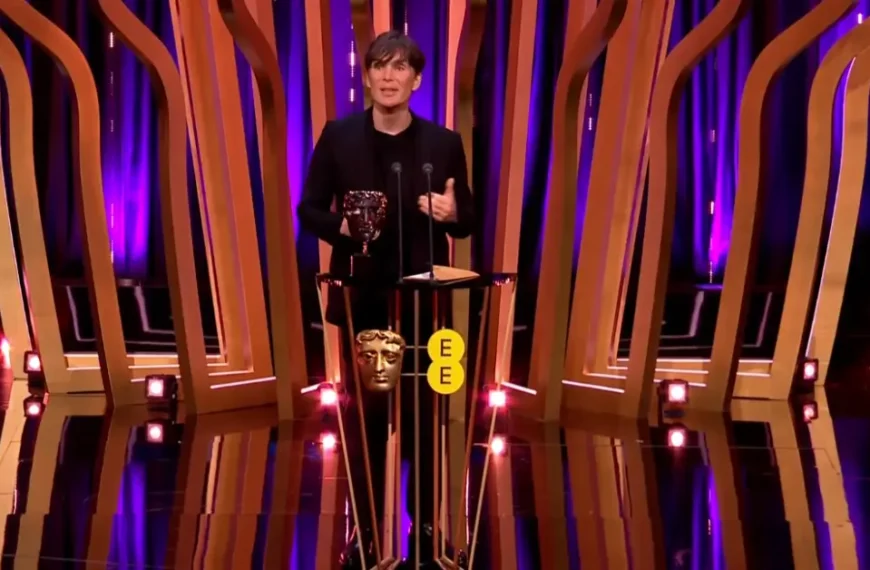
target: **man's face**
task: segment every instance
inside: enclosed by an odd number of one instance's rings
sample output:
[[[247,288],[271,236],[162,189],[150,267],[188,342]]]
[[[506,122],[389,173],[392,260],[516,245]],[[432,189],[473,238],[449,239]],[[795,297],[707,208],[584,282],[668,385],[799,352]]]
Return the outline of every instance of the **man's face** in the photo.
[[[387,109],[394,109],[407,105],[413,91],[419,87],[422,77],[402,58],[394,55],[391,59],[383,61],[375,61],[365,75],[366,85],[370,90],[373,101],[381,107]]]
[[[393,390],[401,377],[403,350],[399,344],[389,339],[375,338],[364,342],[358,347],[357,356],[361,379],[368,390],[378,392],[388,392]]]

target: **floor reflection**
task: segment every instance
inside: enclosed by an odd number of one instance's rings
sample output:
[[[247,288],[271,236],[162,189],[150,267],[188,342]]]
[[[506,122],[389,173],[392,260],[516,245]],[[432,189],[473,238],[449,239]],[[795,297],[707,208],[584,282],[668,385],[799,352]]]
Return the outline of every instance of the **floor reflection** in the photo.
[[[451,423],[441,492],[449,499],[438,512],[449,537],[470,554],[473,569],[582,569],[870,569],[867,523],[870,510],[870,415],[849,396],[848,409],[840,415],[821,390],[815,396],[820,416],[806,424],[799,404],[737,400],[731,416],[690,414],[680,420],[687,436],[684,447],[671,447],[671,425],[574,414],[561,426],[545,426],[513,415],[497,425],[507,444],[501,455],[485,447],[491,423],[484,413],[478,421],[468,474],[463,473],[464,427]],[[336,431],[329,418],[320,414],[308,421],[279,424],[272,408],[162,422],[162,441],[149,440],[147,423],[161,419],[143,408],[106,415],[101,396],[53,397],[41,418],[26,418],[18,405],[26,395],[26,384],[14,382],[0,431],[0,534],[4,568],[79,567],[268,568],[333,569],[353,527],[340,439],[335,447],[323,446],[322,434]]]

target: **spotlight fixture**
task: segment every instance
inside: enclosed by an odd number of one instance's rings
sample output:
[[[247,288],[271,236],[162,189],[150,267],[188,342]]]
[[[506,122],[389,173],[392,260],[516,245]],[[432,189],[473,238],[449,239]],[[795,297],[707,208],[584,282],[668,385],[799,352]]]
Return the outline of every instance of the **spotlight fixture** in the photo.
[[[818,380],[819,368],[819,363],[818,359],[805,359],[802,364],[801,368],[803,380],[809,382],[815,382]]]
[[[41,358],[38,352],[30,350],[32,351],[26,351],[24,357],[24,372],[29,375],[42,373],[42,365]]]
[[[819,413],[818,406],[817,402],[813,401],[811,402],[807,402],[802,405],[802,415],[804,423],[810,423],[819,417]]]
[[[671,380],[663,380],[659,385],[659,389],[660,397],[669,404],[681,405],[688,403],[689,391],[689,385],[687,381],[676,379]]]
[[[46,407],[46,398],[35,395],[31,395],[23,400],[23,408],[25,417],[32,418],[40,417],[43,413]]]
[[[174,403],[178,397],[178,385],[176,376],[172,375],[150,375],[145,377],[145,383],[146,397],[149,402],[162,403]]]
[[[11,346],[7,338],[1,335],[0,336],[0,369],[11,369]]]
[[[337,444],[337,440],[334,434],[330,432],[325,432],[321,434],[320,441],[323,451],[330,451],[334,450]]]
[[[688,433],[685,427],[675,424],[670,427],[667,434],[667,441],[668,447],[678,449],[683,448],[686,446],[688,439]]]
[[[494,408],[502,408],[506,406],[506,392],[495,386],[489,388],[488,393],[488,403],[489,407]]]
[[[320,404],[325,407],[330,407],[335,406],[338,402],[338,393],[335,387],[332,383],[322,383],[319,387]]]
[[[495,455],[501,456],[506,452],[507,446],[506,442],[504,437],[500,436],[494,436],[490,444],[490,451]]]
[[[149,443],[154,443],[158,444],[164,442],[165,431],[165,427],[162,422],[154,421],[150,421],[145,424],[145,431],[146,441]]]

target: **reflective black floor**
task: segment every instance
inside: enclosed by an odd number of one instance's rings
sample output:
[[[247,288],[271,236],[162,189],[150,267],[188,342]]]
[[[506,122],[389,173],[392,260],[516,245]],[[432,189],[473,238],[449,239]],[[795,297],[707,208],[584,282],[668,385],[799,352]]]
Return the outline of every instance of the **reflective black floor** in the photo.
[[[473,551],[473,569],[538,569],[852,569],[870,567],[870,396],[833,391],[814,394],[820,417],[804,423],[800,403],[736,402],[732,417],[686,417],[686,447],[675,448],[668,427],[574,414],[569,425],[549,430],[510,416],[497,430],[508,442],[504,453],[487,455],[487,429],[478,429],[467,476],[451,468],[444,485],[452,499],[443,517],[459,522],[459,546]],[[53,397],[41,418],[25,418],[20,405],[26,394],[26,384],[15,381],[0,432],[0,534],[4,568],[250,568],[333,569],[353,526],[339,436],[336,447],[323,446],[323,436],[336,428],[323,414],[310,421],[277,425],[275,410],[263,409],[204,417],[148,430],[145,409],[105,415],[101,396]],[[450,444],[446,453],[463,457],[464,445]],[[469,492],[459,496],[464,482]]]

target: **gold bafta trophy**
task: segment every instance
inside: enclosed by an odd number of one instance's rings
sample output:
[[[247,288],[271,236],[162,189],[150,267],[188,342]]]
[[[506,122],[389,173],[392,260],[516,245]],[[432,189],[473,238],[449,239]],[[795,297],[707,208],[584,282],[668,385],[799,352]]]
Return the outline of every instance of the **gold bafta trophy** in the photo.
[[[386,330],[364,330],[356,335],[356,356],[362,382],[366,389],[375,392],[391,392],[396,386],[401,377],[402,364],[406,343],[402,336],[392,331]]]
[[[368,252],[370,242],[378,238],[381,233],[386,219],[387,199],[384,193],[378,191],[364,190],[354,190],[347,193],[344,198],[343,205],[343,213],[348,222],[348,228],[352,238],[362,242],[362,253],[354,254],[351,260],[351,276],[368,277],[372,275],[371,257]]]

